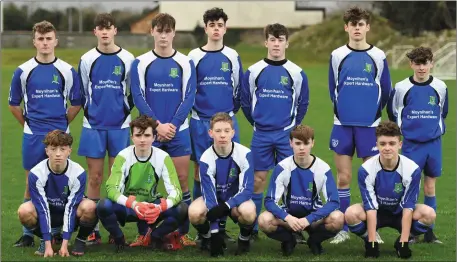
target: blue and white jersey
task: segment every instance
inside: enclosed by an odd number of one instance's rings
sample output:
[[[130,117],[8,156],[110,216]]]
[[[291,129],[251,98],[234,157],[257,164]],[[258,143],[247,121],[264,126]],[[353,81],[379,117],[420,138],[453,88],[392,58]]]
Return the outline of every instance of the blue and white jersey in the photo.
[[[32,202],[37,212],[41,231],[44,240],[51,240],[51,216],[58,214],[63,214],[63,239],[70,239],[75,226],[76,220],[77,207],[83,198],[86,185],[86,172],[79,164],[71,160],[67,160],[67,168],[60,174],[54,173],[49,166],[49,159],[45,159],[31,169],[28,177],[29,189]]]
[[[396,84],[388,104],[387,110],[390,120],[396,122],[399,126],[405,139],[417,142],[426,142],[439,137],[445,133],[445,125],[444,121],[448,112],[448,95],[446,83],[432,76],[431,75],[428,81],[421,83],[415,82],[412,76]]]
[[[44,135],[53,130],[57,129],[69,132],[69,127],[67,117],[67,98],[73,106],[81,106],[81,81],[74,68],[69,64],[57,58],[52,62],[48,63],[40,63],[36,58],[32,58],[18,67],[14,72],[10,88],[9,101],[9,105],[14,106],[20,106],[23,99],[24,103],[24,116],[25,120],[24,129],[24,133],[31,134]]]
[[[309,102],[309,95],[308,80],[306,75],[301,68],[289,60],[275,61],[264,59],[249,67],[243,77],[241,99],[242,109],[248,121],[254,126],[254,130],[270,131],[283,130],[287,130],[301,123],[307,111]]]
[[[114,53],[103,53],[95,47],[82,56],[79,65],[78,72],[81,76],[84,93],[83,101],[84,107],[83,127],[87,128],[104,130],[128,128],[131,120],[130,112],[133,106],[133,101],[129,101],[129,75],[132,62],[135,58],[131,53],[122,48],[118,51]]]
[[[270,212],[276,217],[283,220],[288,214],[286,209],[302,209],[310,214],[305,216],[310,224],[326,217],[332,212],[339,208],[339,198],[337,188],[330,168],[328,164],[319,158],[314,156],[314,159],[310,167],[305,169],[298,166],[295,161],[292,155],[279,162],[273,171],[264,203],[266,210]],[[323,204],[321,197],[321,193],[327,203]]]
[[[394,214],[399,214],[405,208],[413,210],[415,207],[419,193],[421,175],[421,171],[416,163],[403,155],[399,155],[399,160],[395,170],[386,170],[382,167],[379,154],[367,160],[359,169],[358,174],[358,183],[361,194],[363,205],[365,210],[381,210],[391,212]]]
[[[209,120],[215,114],[219,112],[225,112],[232,116],[237,113],[241,105],[240,83],[243,73],[242,65],[238,53],[233,49],[224,45],[222,49],[215,51],[206,51],[201,48],[197,48],[191,51],[188,56],[192,59],[196,68],[196,75],[197,83],[195,101],[192,111],[192,118]]]
[[[338,125],[353,126],[376,127],[379,123],[381,119],[381,112],[386,105],[391,91],[391,80],[385,53],[377,47],[373,46],[365,50],[355,50],[345,45],[332,52],[330,60],[328,80],[330,97],[333,104],[334,112],[334,124]]]
[[[250,149],[236,142],[232,142],[232,151],[227,157],[222,157],[217,154],[212,146],[203,153],[199,162],[200,166],[200,170],[201,192],[207,208],[210,209],[218,205],[219,203],[224,202],[231,208],[237,207],[244,202],[251,199],[254,186],[254,175],[252,157]]]
[[[189,127],[187,117],[194,103],[195,98],[196,80],[196,75],[194,63],[190,58],[177,51],[171,57],[162,57],[158,55],[153,51],[149,51],[135,59],[132,65],[131,74],[131,91],[133,96],[133,100],[140,113],[158,120],[162,123],[171,123],[180,131]]]

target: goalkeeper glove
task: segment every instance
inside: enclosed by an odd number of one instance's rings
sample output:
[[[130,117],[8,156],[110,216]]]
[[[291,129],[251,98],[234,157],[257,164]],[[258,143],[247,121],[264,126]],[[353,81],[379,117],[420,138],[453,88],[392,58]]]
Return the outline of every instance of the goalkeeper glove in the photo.
[[[368,258],[368,257],[375,258],[379,257],[380,252],[379,251],[379,244],[376,242],[370,242],[366,241],[365,244],[365,257]]]
[[[130,195],[132,196],[129,196],[126,202],[126,207],[134,210],[136,214],[139,219],[145,220],[145,213],[149,210],[151,209],[148,204],[149,203],[141,202],[137,202],[136,200],[136,196]]]
[[[411,257],[412,256],[412,252],[410,248],[409,247],[409,243],[407,242],[402,242],[396,241],[395,243],[395,247],[397,254],[398,257],[401,258],[406,259]]]
[[[229,214],[230,213],[230,209],[229,208],[225,202],[221,202],[223,203],[219,203],[218,206],[214,207],[208,211],[206,216],[208,221],[213,222],[220,218]]]
[[[145,213],[145,220],[146,220],[148,224],[154,224],[162,212],[166,211],[167,209],[167,203],[165,199],[161,198],[160,200],[160,204],[152,204],[154,203],[149,204],[150,209]]]

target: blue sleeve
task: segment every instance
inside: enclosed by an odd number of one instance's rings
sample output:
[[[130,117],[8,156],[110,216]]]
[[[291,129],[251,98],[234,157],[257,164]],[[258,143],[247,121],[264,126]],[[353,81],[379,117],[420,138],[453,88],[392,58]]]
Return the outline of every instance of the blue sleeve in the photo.
[[[193,105],[194,105],[196,89],[197,82],[196,77],[196,69],[192,60],[189,60],[190,66],[190,76],[187,82],[182,84],[186,86],[184,98],[177,110],[171,122],[175,127],[179,128],[183,123],[187,117]]]
[[[73,85],[70,90],[69,95],[70,104],[73,106],[81,106],[82,100],[82,87],[81,78],[74,68],[71,68],[72,75],[73,81]]]
[[[270,179],[270,182],[268,187],[267,194],[264,200],[265,209],[270,212],[276,217],[283,220],[287,217],[288,213],[284,209],[279,206],[279,203],[283,196],[285,188],[285,186],[280,175],[284,170],[281,166],[277,165],[274,169]]]
[[[393,113],[397,110],[393,107],[395,106],[394,100],[396,92],[396,89],[394,88],[391,93],[390,97],[387,104],[387,111],[388,117],[390,121],[397,122],[397,117],[395,113]]]
[[[309,94],[308,79],[305,73],[302,70],[301,75],[303,80],[302,81],[301,91],[300,95],[298,99],[298,107],[297,111],[296,122],[295,124],[297,125],[301,124],[302,121],[307,112],[309,103]]]
[[[64,215],[63,232],[63,239],[70,240],[76,224],[76,217],[78,205],[83,199],[86,183],[86,179],[87,175],[85,171],[77,177],[77,181],[73,182],[70,186],[70,196],[68,197],[68,201],[65,207]]]
[[[407,208],[413,210],[415,208],[419,194],[420,190],[421,173],[421,169],[417,168],[413,173],[409,185],[406,185],[404,195],[401,201],[400,205],[403,209]]]
[[[243,70],[241,61],[239,55],[238,57],[239,70],[238,75],[238,82],[236,86],[234,86],[234,108],[233,112],[236,114],[239,110],[241,106],[241,83],[243,80]]]
[[[209,165],[206,163],[202,161],[200,161],[200,171],[199,175],[200,175],[201,190],[202,196],[208,210],[209,210],[218,205],[216,192],[215,181],[215,172],[214,171],[209,169]]]
[[[328,82],[329,92],[330,98],[332,102],[333,103],[334,103],[335,97],[335,92],[336,86],[333,69],[332,64],[332,55],[330,58],[329,65]]]
[[[144,79],[145,77],[143,72],[141,76],[140,75],[138,70],[139,62],[141,62],[137,59],[135,59],[131,67],[131,77],[130,79],[131,83],[130,87],[132,96],[133,96],[134,105],[136,106],[138,110],[141,115],[146,115],[153,118],[153,119],[157,119],[157,118],[150,107],[146,101],[145,94],[145,89],[148,87],[141,87],[140,81],[140,77]]]
[[[84,72],[84,68],[82,68],[82,60],[79,61],[78,70],[78,75],[81,81],[81,105],[84,106],[85,106],[86,102],[86,97],[88,94],[86,91],[88,83],[87,79],[85,79]]]
[[[227,203],[230,209],[234,207],[238,207],[240,205],[244,202],[252,198],[252,194],[254,189],[254,176],[253,165],[252,154],[250,151],[246,156],[245,160],[241,169],[241,172],[239,176],[239,189],[238,193],[228,200]]]
[[[241,83],[241,104],[242,110],[246,118],[252,126],[254,123],[251,113],[252,108],[251,107],[252,99],[250,91],[250,83],[249,85],[250,72],[251,71],[247,70],[243,77],[243,79]]]
[[[30,172],[28,176],[28,183],[31,200],[36,210],[38,216],[38,220],[40,224],[40,229],[42,234],[43,240],[47,241],[51,241],[51,232],[50,223],[51,225],[50,211],[48,206],[46,194],[44,189],[45,185],[41,182],[37,176],[31,172]]]
[[[391,79],[389,70],[387,62],[387,59],[384,59],[384,65],[382,74],[380,79],[381,91],[381,99],[382,107],[383,109],[386,105],[389,99],[390,94],[392,89]]]
[[[330,213],[336,210],[340,207],[340,202],[337,189],[331,170],[330,170],[325,173],[326,178],[325,187],[326,191],[322,192],[326,201],[325,205],[305,217],[311,225],[314,222],[324,218],[330,215]]]
[[[378,208],[378,204],[376,198],[376,194],[374,190],[374,179],[372,182],[368,177],[368,172],[362,167],[360,167],[358,171],[358,183],[361,194],[364,210],[377,210]]]
[[[19,106],[22,101],[23,97],[21,80],[21,76],[23,72],[23,70],[19,68],[17,68],[14,72],[10,87],[9,101],[9,105],[12,106]]]
[[[443,106],[442,117],[444,120],[447,116],[448,112],[448,90],[446,87],[445,100]]]

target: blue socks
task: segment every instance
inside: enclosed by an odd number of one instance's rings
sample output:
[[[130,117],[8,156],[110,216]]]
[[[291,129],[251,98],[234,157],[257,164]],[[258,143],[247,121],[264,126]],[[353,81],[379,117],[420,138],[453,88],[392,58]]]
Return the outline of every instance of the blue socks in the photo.
[[[258,225],[257,218],[260,214],[262,207],[263,193],[253,193],[252,199],[256,207],[256,219],[253,231],[257,231],[258,233]]]
[[[346,188],[348,189],[338,189],[338,193],[340,201],[340,211],[344,214],[347,209],[350,205],[350,188]],[[348,230],[348,225],[345,223],[344,222],[343,230],[347,232]]]
[[[424,204],[431,207],[432,208],[433,208],[436,213],[437,204],[436,203],[436,196],[424,196]],[[432,230],[434,228],[434,224],[432,224],[431,226]]]

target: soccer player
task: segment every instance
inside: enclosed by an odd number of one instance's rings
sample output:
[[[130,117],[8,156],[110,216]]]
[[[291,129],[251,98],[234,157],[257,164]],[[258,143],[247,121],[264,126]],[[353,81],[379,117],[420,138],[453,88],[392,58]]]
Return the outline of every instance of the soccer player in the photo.
[[[191,198],[188,187],[188,178],[191,150],[189,126],[187,117],[194,103],[195,96],[196,80],[195,66],[191,59],[174,49],[172,45],[175,34],[175,19],[169,14],[161,13],[153,18],[152,23],[151,34],[154,38],[154,49],[136,58],[132,65],[131,74],[131,90],[134,102],[140,113],[156,119],[168,129],[165,135],[159,134],[153,146],[163,149],[169,154],[177,171],[183,194],[183,201],[190,206]],[[190,221],[186,220],[179,229],[184,245],[195,245],[187,235]],[[144,227],[140,227],[140,235],[145,235]]]
[[[231,115],[224,112],[214,114],[210,121],[209,135],[214,140],[214,144],[204,151],[200,160],[200,178],[202,190],[202,196],[193,201],[189,209],[189,219],[202,237],[201,248],[206,249],[210,246],[211,256],[224,255],[224,234],[219,229],[219,220],[224,217],[229,216],[240,225],[240,233],[238,239],[238,248],[236,254],[239,255],[248,252],[250,247],[250,238],[256,216],[254,203],[251,199],[253,190],[254,180],[252,162],[252,157],[250,149],[232,140],[235,134],[234,123]]]
[[[123,226],[128,222],[146,221],[152,230],[150,243],[153,248],[162,249],[164,237],[178,228],[179,224],[183,223],[187,217],[187,205],[182,201],[182,193],[176,171],[170,156],[162,150],[153,146],[157,122],[147,116],[143,115],[129,123],[132,134],[131,138],[134,145],[128,147],[121,151],[116,157],[111,171],[111,175],[106,182],[107,198],[101,200],[97,206],[97,214],[103,226],[113,237],[117,253],[122,251],[126,245],[124,235],[118,224]],[[164,199],[157,190],[157,186],[162,179],[167,195]]]
[[[334,116],[334,124],[331,134],[329,148],[334,151],[334,159],[337,170],[337,184],[340,201],[340,210],[344,213],[350,204],[350,185],[352,177],[352,161],[355,149],[357,152],[357,156],[365,161],[378,153],[376,145],[375,129],[381,118],[381,112],[387,103],[391,89],[391,81],[385,53],[377,47],[367,43],[366,35],[370,28],[370,13],[357,7],[352,7],[345,12],[343,19],[345,23],[344,27],[349,37],[349,43],[333,51],[331,55],[328,76],[330,97],[333,104]],[[350,238],[346,224],[330,243],[337,244],[345,241]],[[377,239],[382,242],[378,234]]]
[[[429,228],[435,219],[436,215],[433,209],[426,205],[416,203],[420,188],[421,170],[416,163],[408,158],[397,152],[402,146],[400,129],[394,122],[386,121],[380,123],[376,129],[377,145],[380,153],[363,163],[358,172],[358,183],[362,198],[362,204],[355,204],[346,209],[345,219],[349,227],[350,231],[361,237],[365,243],[365,257],[379,257],[379,246],[376,240],[376,229],[387,227],[396,229],[401,235],[395,240],[394,247],[398,256],[402,258],[410,258],[412,253],[407,243],[410,235],[414,236],[422,234]]]
[[[42,21],[33,25],[33,44],[36,49],[36,56],[19,66],[14,72],[10,87],[9,102],[9,108],[12,114],[23,128],[22,155],[23,166],[27,178],[31,168],[47,158],[43,141],[46,134],[54,129],[58,129],[69,132],[69,124],[77,115],[81,107],[81,92],[80,79],[72,66],[55,56],[55,48],[58,42],[55,27],[47,21]],[[34,246],[33,232],[23,227],[23,236],[13,245],[17,247]],[[28,178],[26,184],[24,196],[24,203],[30,201]],[[53,228],[53,240],[61,241],[60,229]],[[70,101],[71,106],[67,107],[67,100]],[[24,110],[20,105],[24,100]]]
[[[194,200],[201,196],[199,176],[199,167],[198,162],[203,152],[210,147],[213,141],[208,133],[210,126],[210,119],[216,112],[226,112],[232,117],[235,134],[233,138],[234,142],[240,143],[238,123],[235,115],[238,111],[240,107],[240,82],[242,78],[243,70],[239,55],[234,49],[224,45],[223,38],[227,29],[226,24],[228,17],[226,13],[220,8],[213,8],[206,11],[203,16],[203,20],[205,25],[205,31],[208,37],[206,45],[191,51],[188,56],[192,59],[196,67],[196,75],[197,83],[195,101],[192,111],[192,116],[190,120],[190,131],[192,147],[192,152],[191,159],[195,162],[194,167],[194,177],[193,198]],[[220,230],[229,241],[235,241],[225,233],[225,227],[226,219],[220,219]]]
[[[87,195],[91,199],[98,202],[100,198],[100,187],[103,181],[104,158],[107,150],[109,157],[109,171],[112,166],[116,155],[130,144],[129,131],[128,127],[131,120],[130,112],[133,105],[128,101],[129,85],[128,87],[130,67],[134,57],[131,53],[115,44],[114,38],[117,33],[114,17],[108,13],[97,14],[94,23],[94,33],[98,40],[97,46],[84,54],[81,58],[78,71],[81,77],[84,93],[83,101],[84,111],[83,127],[79,144],[78,155],[86,157],[89,177]],[[88,239],[88,244],[101,244],[101,237],[97,226]]]
[[[308,78],[301,68],[286,58],[285,52],[288,45],[289,32],[283,24],[268,24],[265,28],[265,45],[268,51],[267,57],[248,68],[243,77],[241,100],[243,113],[254,129],[251,147],[254,163],[254,174],[255,178],[253,200],[256,206],[256,212],[259,216],[262,206],[262,202],[268,171],[279,162],[293,154],[289,141],[289,135],[291,128],[301,123],[307,111],[309,102]],[[257,222],[253,234],[254,239],[257,238],[258,227]]]
[[[444,121],[448,112],[448,95],[446,83],[430,75],[430,70],[433,66],[433,54],[430,48],[418,47],[409,52],[407,56],[410,60],[410,65],[414,72],[413,75],[396,84],[391,96],[387,109],[390,120],[396,122],[400,127],[404,140],[402,150],[402,154],[415,162],[425,174],[424,179],[424,204],[428,205],[436,211],[436,203],[435,188],[436,178],[442,175],[442,146],[441,137],[445,132],[445,125]],[[432,226],[424,235],[424,241],[430,243],[443,243],[434,235]],[[417,238],[412,241],[417,241]]]
[[[29,183],[28,185],[31,196],[31,201],[24,203],[19,207],[18,212],[20,222],[42,240],[38,250],[34,253],[45,257],[50,257],[54,256],[54,252],[51,241],[51,227],[63,227],[63,240],[59,252],[60,257],[69,257],[68,243],[74,230],[79,227],[79,231],[74,243],[73,249],[71,253],[75,256],[80,256],[84,255],[86,245],[85,240],[97,223],[96,208],[96,204],[91,200],[83,198],[86,185],[86,172],[79,164],[69,159],[72,150],[71,147],[73,140],[72,136],[60,130],[55,130],[48,133],[44,139],[45,150],[46,154],[49,158],[41,161],[31,169],[28,178]]]
[[[259,217],[259,225],[262,231],[266,233],[268,237],[280,241],[283,255],[288,257],[292,254],[297,242],[292,232],[308,231],[309,236],[307,243],[313,254],[318,255],[323,253],[322,242],[334,236],[343,227],[344,219],[343,213],[339,209],[339,200],[336,186],[329,165],[311,153],[314,143],[314,131],[311,127],[304,125],[298,125],[290,133],[290,145],[294,154],[279,162],[273,171],[265,200],[265,210]],[[322,206],[321,194],[327,202]]]

